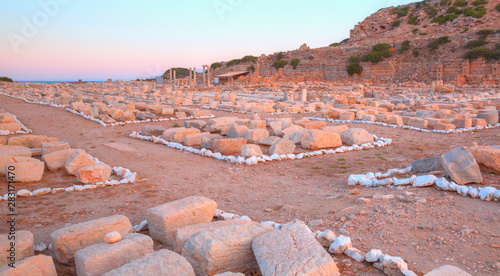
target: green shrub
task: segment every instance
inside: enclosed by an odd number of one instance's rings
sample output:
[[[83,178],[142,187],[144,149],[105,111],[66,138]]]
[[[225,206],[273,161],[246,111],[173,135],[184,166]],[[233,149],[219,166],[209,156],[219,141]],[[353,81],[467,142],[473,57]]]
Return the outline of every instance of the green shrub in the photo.
[[[450,6],[447,10],[447,13],[453,13],[458,15],[463,13],[461,9],[460,9],[456,6],[452,5],[454,6]]]
[[[413,55],[416,59],[420,54],[419,51],[416,49],[414,49],[413,51]]]
[[[413,34],[417,34],[419,32],[419,28],[414,28],[412,31]]]
[[[494,30],[490,29],[484,29],[477,32],[477,33],[480,37],[480,38],[484,40],[485,39],[490,35],[494,34],[495,32]]]
[[[393,28],[396,28],[400,26],[401,22],[400,20],[397,20],[393,22],[392,25]]]
[[[468,4],[469,3],[465,0],[456,0],[454,4],[455,6],[464,7],[462,6],[467,6]]]
[[[448,6],[450,2],[450,0],[441,0],[440,2],[440,6]]]
[[[257,61],[257,57],[250,55],[248,55],[244,57],[241,60],[241,62],[245,63],[249,62],[253,63]]]
[[[0,77],[0,81],[9,82],[13,82],[13,80],[11,78],[7,77],[3,76],[5,77]]]
[[[277,61],[275,61],[272,66],[277,70],[279,70],[279,68],[284,68],[288,63],[288,61],[283,59]]]
[[[409,40],[405,40],[404,42],[403,40],[403,44],[402,42],[401,48],[399,52],[402,53],[403,53],[410,49],[411,47],[410,41]]]
[[[276,57],[276,61],[278,61],[282,60],[284,56],[283,52],[279,52]]]
[[[464,30],[459,33],[463,34],[469,31],[469,28],[465,28]]]
[[[337,47],[341,45],[341,44],[337,42],[338,43],[333,43],[328,46],[334,47]]]
[[[487,4],[489,2],[486,0],[475,0],[477,1],[473,1],[472,4],[472,5],[476,6],[483,5]]]
[[[448,36],[444,36],[442,37],[441,37],[432,41],[433,42],[429,43],[428,47],[434,50],[438,49],[440,46],[445,44],[451,42],[450,38]]]
[[[458,17],[458,15],[454,14],[447,14],[449,15],[441,16],[437,17],[432,20],[431,19],[431,23],[439,23],[440,26],[448,21],[452,21]]]
[[[469,51],[465,54],[464,58],[467,59],[473,60],[481,57],[486,59],[487,60],[496,60],[500,59],[500,50],[498,47],[496,50],[492,50],[487,48],[476,48]]]
[[[412,14],[409,16],[408,23],[408,24],[413,25],[418,25],[418,16]]]
[[[222,63],[218,62],[214,62],[216,63],[212,63],[210,67],[213,71],[214,70],[223,66]]]
[[[429,5],[425,7],[424,6],[424,10],[428,15],[431,19],[432,18],[436,16],[438,12],[438,10]]]
[[[421,33],[418,35],[425,36],[429,34],[425,32],[424,32],[422,33]]]
[[[300,63],[300,59],[294,58],[296,59],[292,59],[291,61],[291,65],[293,68],[294,69],[298,68],[297,67]]]
[[[409,11],[409,7],[407,5],[406,7],[400,8],[394,8],[391,10],[391,14],[397,14],[398,16],[398,18],[403,17],[407,15]]]
[[[468,42],[467,42],[465,46],[463,46],[467,49],[471,49],[481,47],[489,43],[484,40],[473,40]]]
[[[483,6],[478,6],[474,8],[470,7],[468,7],[463,10],[463,13],[465,16],[477,18],[481,18],[485,15],[487,11],[485,7]]]
[[[228,62],[227,62],[226,66],[229,66],[227,67],[237,65],[241,63],[241,59],[234,59],[232,60]]]
[[[247,67],[247,71],[252,72],[252,73],[255,72],[255,68],[254,65],[251,65]]]
[[[379,43],[377,44],[373,46],[372,45],[372,50],[375,52],[380,52],[389,51],[390,47],[391,46],[387,43]]]
[[[347,73],[351,76],[355,74],[361,74],[363,70],[361,65],[358,63],[350,63],[346,68]]]
[[[496,5],[495,9],[499,12],[500,12],[500,4]]]
[[[360,62],[360,58],[357,56],[350,56],[348,59],[349,63],[358,63]]]
[[[362,56],[361,60],[365,62],[379,63],[380,62],[384,60],[384,57],[379,53],[381,52],[372,52],[367,54],[366,54]]]

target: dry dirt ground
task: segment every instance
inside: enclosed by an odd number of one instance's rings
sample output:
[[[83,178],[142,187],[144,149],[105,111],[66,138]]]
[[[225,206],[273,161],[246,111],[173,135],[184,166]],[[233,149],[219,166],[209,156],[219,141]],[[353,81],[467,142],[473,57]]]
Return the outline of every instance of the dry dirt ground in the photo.
[[[393,139],[393,145],[384,148],[315,157],[308,159],[267,163],[254,166],[237,166],[128,137],[132,131],[139,131],[143,124],[109,127],[104,127],[62,109],[30,104],[0,95],[0,106],[16,116],[36,134],[51,136],[68,141],[73,148],[82,148],[111,166],[122,166],[138,173],[141,180],[134,184],[110,187],[86,191],[18,199],[18,228],[33,231],[36,244],[47,243],[51,233],[69,223],[73,224],[116,214],[128,215],[133,225],[145,220],[146,209],[171,201],[194,195],[202,195],[216,200],[220,209],[249,217],[258,222],[270,220],[284,223],[296,218],[304,221],[321,220],[321,224],[312,228],[316,230],[332,229],[337,234],[344,233],[352,238],[354,246],[366,252],[373,248],[380,249],[387,254],[404,257],[410,267],[419,274],[446,264],[456,265],[476,275],[498,275],[500,271],[500,204],[495,202],[485,202],[430,188],[419,189],[365,188],[352,189],[346,184],[349,174],[385,171],[392,168],[403,168],[411,165],[412,161],[446,153],[451,145],[467,144],[474,141],[481,145],[500,144],[500,129],[449,135],[424,133],[408,130],[357,124],[351,127],[362,127],[379,136]],[[43,182],[31,184],[18,184],[16,189],[69,186],[75,181],[58,172],[45,174]],[[375,269],[343,257],[336,260],[344,275],[382,275]],[[376,194],[393,194],[396,198],[386,201],[374,200],[367,204],[354,203],[358,197],[371,197]],[[500,189],[500,177],[484,173],[486,184]],[[7,206],[5,202],[1,202],[0,220],[6,221]],[[75,269],[58,265],[60,274],[73,274]],[[217,116],[247,116],[224,112],[213,112]],[[0,194],[6,194],[6,181],[0,180]],[[182,121],[153,123],[169,127]],[[6,232],[6,223],[1,223],[0,232]],[[110,143],[118,143],[122,149],[110,147]],[[293,115],[297,120],[304,115]],[[424,204],[416,201],[425,198]]]

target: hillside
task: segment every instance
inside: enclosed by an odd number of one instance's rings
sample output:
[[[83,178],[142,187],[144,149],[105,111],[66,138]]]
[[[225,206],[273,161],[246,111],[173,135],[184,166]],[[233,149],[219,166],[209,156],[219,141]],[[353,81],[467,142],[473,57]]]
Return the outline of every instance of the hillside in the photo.
[[[399,83],[408,81],[419,82],[429,82],[436,79],[441,79],[461,85],[465,84],[478,85],[500,85],[499,61],[500,57],[500,10],[499,1],[432,0],[419,2],[401,6],[384,8],[371,15],[353,28],[349,39],[323,48],[311,49],[305,45],[296,50],[262,56],[257,59],[239,59],[228,62],[213,63],[216,75],[230,71],[248,70],[254,73],[241,80],[248,83],[258,83],[275,81],[290,82],[317,81],[348,82],[390,82]],[[292,65],[293,59],[298,65],[295,70]]]

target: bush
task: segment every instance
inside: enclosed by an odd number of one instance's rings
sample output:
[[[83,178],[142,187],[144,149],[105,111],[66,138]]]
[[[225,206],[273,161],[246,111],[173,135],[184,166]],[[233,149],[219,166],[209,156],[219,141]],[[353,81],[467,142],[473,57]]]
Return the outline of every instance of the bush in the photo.
[[[440,2],[440,6],[448,6],[450,2],[450,0],[441,0]]]
[[[414,28],[412,31],[413,34],[417,34],[419,32],[419,28]]]
[[[379,63],[380,62],[384,60],[384,57],[379,53],[381,52],[372,52],[367,54],[366,54],[362,56],[361,60],[365,62]]]
[[[416,49],[414,49],[413,51],[413,55],[416,59],[420,54],[419,51]]]
[[[471,8],[473,7],[468,7],[463,10],[463,13],[465,16],[477,18],[481,18],[485,15],[487,11],[485,7],[483,6],[477,6],[479,7]]]
[[[463,34],[469,31],[469,28],[465,28],[464,30],[459,33]]]
[[[372,47],[373,51],[376,52],[382,52],[389,51],[390,47],[391,46],[387,43],[380,43],[378,44],[377,44],[373,46]]]
[[[476,48],[469,51],[465,54],[464,58],[467,59],[473,60],[479,58],[484,58],[487,60],[491,60],[496,59],[496,60],[500,59],[500,50],[498,47],[496,50],[492,50],[487,48]]]
[[[413,25],[418,25],[418,16],[412,14],[409,16],[408,23],[408,24]]]
[[[454,4],[455,6],[464,7],[462,6],[467,6],[468,4],[469,3],[465,0],[456,0]]]
[[[467,42],[465,46],[463,46],[467,49],[471,49],[480,47],[485,45],[489,43],[483,40],[473,40],[468,42]]]
[[[480,38],[484,40],[485,39],[490,35],[494,34],[495,32],[494,30],[488,29],[484,29],[477,32],[477,33],[480,37]]]
[[[458,17],[458,15],[454,14],[447,14],[449,15],[441,16],[437,17],[432,20],[431,19],[431,23],[439,23],[440,26],[448,21],[452,21]]]
[[[255,72],[255,68],[254,65],[251,65],[247,67],[247,71],[252,72],[252,73]]]
[[[361,74],[363,70],[361,65],[358,63],[350,63],[346,68],[347,73],[351,76],[355,74]]]
[[[401,48],[399,52],[402,53],[403,53],[410,49],[411,47],[410,41],[409,40],[405,40],[404,42],[403,40],[403,44],[402,42]]]
[[[276,61],[278,61],[282,60],[284,56],[283,52],[279,52],[276,57]]]
[[[400,20],[397,20],[393,22],[392,25],[393,28],[396,28],[400,26],[401,22]]]
[[[272,66],[277,70],[279,70],[279,68],[284,68],[288,63],[288,61],[283,59],[277,61],[275,61]]]
[[[338,43],[333,43],[328,46],[334,47],[337,47],[341,45],[341,44],[337,42]]]
[[[409,7],[407,5],[406,7],[400,8],[394,8],[391,10],[391,14],[397,14],[398,16],[398,18],[403,17],[407,15],[409,11]]]
[[[300,63],[300,59],[295,58],[297,59],[292,59],[291,62],[291,66],[293,67],[294,71]]]
[[[8,82],[12,82],[14,81],[10,78],[3,76],[5,77],[0,77],[0,81]]]
[[[425,36],[429,34],[425,32],[424,32],[422,33],[421,33],[418,35]]]
[[[226,66],[230,67],[229,66],[237,65],[241,63],[241,59],[234,59],[232,60],[228,62],[227,62]]]
[[[241,63],[242,62],[244,63],[249,62],[253,63],[257,61],[257,57],[250,55],[248,55],[244,57],[241,59]]]
[[[438,12],[438,10],[429,5],[425,7],[424,6],[424,10],[428,15],[431,19],[432,18],[436,16]]]
[[[500,12],[500,4],[496,5],[495,9],[499,12]]]
[[[473,1],[472,4],[472,5],[476,6],[483,5],[487,4],[489,2],[486,0],[475,0],[477,1]]]
[[[462,10],[461,10],[456,6],[452,5],[454,6],[450,6],[447,10],[447,13],[453,13],[458,15],[463,13]]]
[[[214,70],[223,66],[222,63],[218,62],[214,63],[212,63],[210,67],[213,71]]]
[[[360,62],[360,58],[357,56],[350,56],[348,59],[349,63],[358,63]]]
[[[431,50],[435,50],[437,49],[442,45],[450,42],[451,41],[449,37],[448,36],[445,36],[441,37],[432,41],[429,45],[429,48],[433,49]]]
[[[190,76],[190,75],[192,71],[186,68],[172,68],[168,70],[163,74],[164,79],[165,78],[169,78],[170,76],[170,70],[172,70],[175,72],[176,76],[178,79]]]

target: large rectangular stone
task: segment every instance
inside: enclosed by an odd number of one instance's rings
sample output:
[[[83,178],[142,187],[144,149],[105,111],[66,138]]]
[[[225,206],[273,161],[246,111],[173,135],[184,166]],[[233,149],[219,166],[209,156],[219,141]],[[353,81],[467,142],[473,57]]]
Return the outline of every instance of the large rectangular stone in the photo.
[[[66,149],[68,150],[64,150],[58,151],[43,155],[41,159],[45,164],[48,170],[52,171],[64,168],[64,167],[66,163],[73,155],[78,150],[74,149]]]
[[[7,266],[0,267],[0,276],[27,276],[25,275],[34,276],[57,276],[56,269],[52,257],[44,255],[37,255],[25,259],[16,263],[14,268]]]
[[[1,124],[0,125],[0,130],[6,130],[12,132],[20,131],[21,130],[21,126],[20,123],[3,123]]]
[[[42,142],[41,145],[41,152],[42,156],[52,153],[57,151],[70,149],[69,143],[66,141],[57,141],[53,142]]]
[[[196,276],[191,265],[185,258],[178,254],[168,250],[164,249],[153,253],[104,274],[104,276],[121,276],[125,275],[130,276],[143,276],[164,275],[187,276]]]
[[[114,216],[106,217],[81,223],[69,226],[55,231],[50,235],[49,239],[52,244],[56,259],[61,263],[70,265],[74,263],[74,254],[79,250],[94,244],[103,242],[105,235],[111,232],[116,231],[122,235],[126,235],[132,232],[132,227],[128,217],[121,215],[116,215]]]
[[[462,147],[458,147],[442,155],[442,165],[447,174],[453,179],[453,181],[460,185],[464,185],[470,183],[481,183],[483,180],[480,170],[479,166],[471,152],[466,148]]]
[[[252,248],[263,276],[293,275],[336,276],[340,276],[339,271],[333,259],[318,241],[315,239],[310,230],[303,222],[298,221],[288,225],[279,231],[274,231],[260,236],[253,241]]]
[[[210,222],[215,214],[217,203],[214,201],[205,197],[193,196],[164,204],[153,208],[148,209],[146,215],[150,234],[153,239],[158,240],[167,245],[173,245],[173,233],[174,229],[185,226],[190,225]]]
[[[206,132],[202,133],[189,134],[185,136],[184,141],[185,146],[191,147],[196,146],[201,146],[201,140],[203,136],[207,136],[211,135],[210,133]]]
[[[437,156],[439,157],[434,157],[421,160],[419,160],[412,162],[412,171],[420,173],[426,173],[435,171],[439,171],[443,169],[442,164],[442,160],[441,156]]]
[[[5,167],[5,171],[13,172],[14,176],[13,179],[15,183],[24,182],[32,182],[39,181],[42,179],[45,167],[44,163],[36,159],[34,159],[27,162],[19,162],[7,163]],[[13,167],[13,170],[9,169]],[[12,179],[8,179],[9,180],[13,181]],[[9,177],[9,175],[6,176]]]
[[[224,272],[240,272],[249,275],[257,274],[259,269],[252,250],[252,241],[259,236],[274,230],[271,226],[266,226],[255,222],[251,222],[247,224],[237,225],[231,225],[206,231],[203,231],[193,235],[185,244],[181,253],[192,265],[196,275],[213,275]]]
[[[76,271],[78,276],[99,276],[118,268],[126,264],[139,259],[149,254],[154,252],[153,247],[153,241],[149,236],[135,233],[133,234],[124,235],[120,241],[113,243],[108,243],[104,242],[92,245],[80,250],[75,253],[75,257]]]

